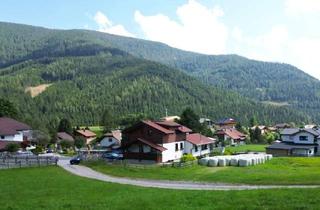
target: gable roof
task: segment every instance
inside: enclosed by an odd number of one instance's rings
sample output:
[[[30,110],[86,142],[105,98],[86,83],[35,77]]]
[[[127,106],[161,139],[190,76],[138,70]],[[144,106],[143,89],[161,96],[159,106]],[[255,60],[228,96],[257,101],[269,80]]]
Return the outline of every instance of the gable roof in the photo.
[[[119,130],[114,130],[116,131],[111,131],[113,132],[109,133],[104,134],[104,137],[112,137],[119,141],[121,141],[121,131]]]
[[[186,141],[187,141],[195,145],[199,145],[210,144],[214,143],[215,141],[212,140],[207,137],[202,135],[198,133],[194,133],[192,134],[188,134],[186,137]]]
[[[142,138],[138,138],[134,140],[127,143],[128,144],[123,145],[124,148],[129,146],[134,143],[138,141],[149,146],[154,149],[158,150],[158,151],[162,152],[166,150],[167,150],[167,149],[163,147],[148,140]]]
[[[173,131],[172,131],[161,126],[156,123],[149,120],[145,121],[141,121],[144,123],[155,129],[156,129],[166,134],[170,134],[175,132]]]
[[[58,138],[62,140],[74,141],[74,138],[72,136],[65,132],[58,132],[57,135]]]
[[[167,127],[171,127],[183,133],[189,133],[193,131],[187,127],[175,122],[171,121],[158,121],[156,122],[155,123],[161,126]]]
[[[26,124],[23,123],[10,118],[4,117],[0,117],[0,135],[13,135],[17,134],[18,131],[29,130],[32,128]]]
[[[283,135],[294,135],[301,132],[307,132],[315,136],[319,136],[320,135],[319,131],[312,129],[307,129],[291,128],[287,128],[283,130],[282,130],[280,134]]]
[[[228,129],[223,129],[216,132],[216,134],[219,134],[226,135],[233,139],[238,140],[238,139],[243,140],[245,139],[246,135],[240,132],[234,128],[226,128]]]
[[[232,118],[225,118],[220,120],[216,123],[219,124],[223,124],[236,123],[236,120]]]
[[[81,130],[76,130],[77,133],[87,138],[94,137],[96,137],[96,134],[90,130],[80,129]]]
[[[281,143],[275,143],[266,147],[268,149],[280,149],[284,150],[297,149],[312,149],[316,146],[318,145],[316,144],[294,144],[279,142]]]

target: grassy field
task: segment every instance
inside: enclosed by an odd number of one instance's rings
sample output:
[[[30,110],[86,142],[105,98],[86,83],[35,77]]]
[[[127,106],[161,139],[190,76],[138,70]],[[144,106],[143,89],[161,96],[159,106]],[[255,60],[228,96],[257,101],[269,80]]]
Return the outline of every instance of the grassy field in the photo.
[[[320,189],[303,189],[269,190],[237,191],[193,191],[171,190],[149,188],[145,188],[107,183],[83,178],[72,175],[57,167],[47,167],[45,168],[13,169],[0,171],[0,209],[21,209],[25,210],[50,209],[73,209],[77,210],[82,209],[90,210],[111,209],[135,210],[162,209],[182,209],[186,210],[225,209],[318,209],[320,200]]]
[[[265,147],[269,145],[259,144],[246,144],[248,145],[244,145],[232,147],[227,147],[226,150],[228,150],[233,153],[240,152],[266,152]]]
[[[315,158],[290,157],[286,158],[273,158],[272,160],[260,165],[245,167],[206,167],[197,165],[183,168],[163,167],[151,167],[139,168],[125,167],[121,165],[107,165],[102,162],[86,162],[84,164],[98,171],[115,176],[126,177],[130,177],[150,179],[177,180],[187,180],[194,181],[215,182],[241,183],[254,184],[308,184],[320,184],[320,158]]]

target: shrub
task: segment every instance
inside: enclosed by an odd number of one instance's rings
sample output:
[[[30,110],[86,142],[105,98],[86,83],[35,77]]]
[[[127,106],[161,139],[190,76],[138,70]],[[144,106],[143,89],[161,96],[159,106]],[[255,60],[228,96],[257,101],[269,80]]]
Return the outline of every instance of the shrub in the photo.
[[[192,154],[186,154],[182,156],[180,160],[182,161],[180,162],[185,162],[192,161],[196,160],[196,156],[195,158]]]
[[[44,149],[45,148],[41,145],[37,145],[35,149],[32,150],[33,153],[37,155],[41,153],[43,153]]]
[[[224,155],[232,155],[232,151],[231,150],[227,148],[227,150],[226,148],[223,154]]]
[[[16,143],[10,143],[6,145],[5,150],[9,152],[16,152],[20,149],[20,145]]]

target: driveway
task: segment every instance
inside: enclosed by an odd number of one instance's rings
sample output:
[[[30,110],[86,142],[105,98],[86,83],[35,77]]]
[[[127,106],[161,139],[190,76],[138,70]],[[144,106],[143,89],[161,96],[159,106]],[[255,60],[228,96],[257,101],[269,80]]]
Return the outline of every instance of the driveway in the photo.
[[[93,170],[87,167],[80,165],[70,165],[68,159],[59,159],[58,165],[67,171],[75,175],[92,179],[108,182],[122,184],[132,185],[142,187],[148,187],[168,189],[193,190],[245,190],[268,189],[278,189],[301,188],[319,188],[320,185],[243,185],[220,183],[211,183],[199,182],[177,181],[148,180],[143,179],[123,178],[110,176]]]

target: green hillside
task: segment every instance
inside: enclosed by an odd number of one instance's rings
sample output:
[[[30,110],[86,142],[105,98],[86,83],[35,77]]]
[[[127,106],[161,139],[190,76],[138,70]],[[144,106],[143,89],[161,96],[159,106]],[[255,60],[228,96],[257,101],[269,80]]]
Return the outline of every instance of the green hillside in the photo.
[[[48,125],[55,124],[62,117],[69,117],[74,124],[98,124],[103,110],[110,109],[114,112],[114,116],[118,119],[132,113],[142,113],[156,118],[164,115],[164,111],[167,107],[170,114],[179,114],[183,108],[190,106],[202,115],[217,119],[227,116],[234,117],[246,123],[255,114],[262,122],[269,123],[286,121],[291,122],[305,122],[310,121],[310,115],[294,110],[289,107],[281,107],[261,104],[232,92],[209,86],[188,75],[177,69],[143,59],[147,53],[156,60],[155,51],[159,52],[158,57],[167,60],[176,51],[180,53],[194,55],[173,49],[161,44],[88,31],[78,30],[52,30],[36,27],[5,23],[0,23],[0,55],[0,96],[9,99],[18,105],[19,111],[27,121],[40,125]],[[33,97],[26,90],[39,87],[39,85],[47,85],[43,92]],[[125,45],[129,49],[123,49]],[[140,42],[146,44],[141,46]]]

